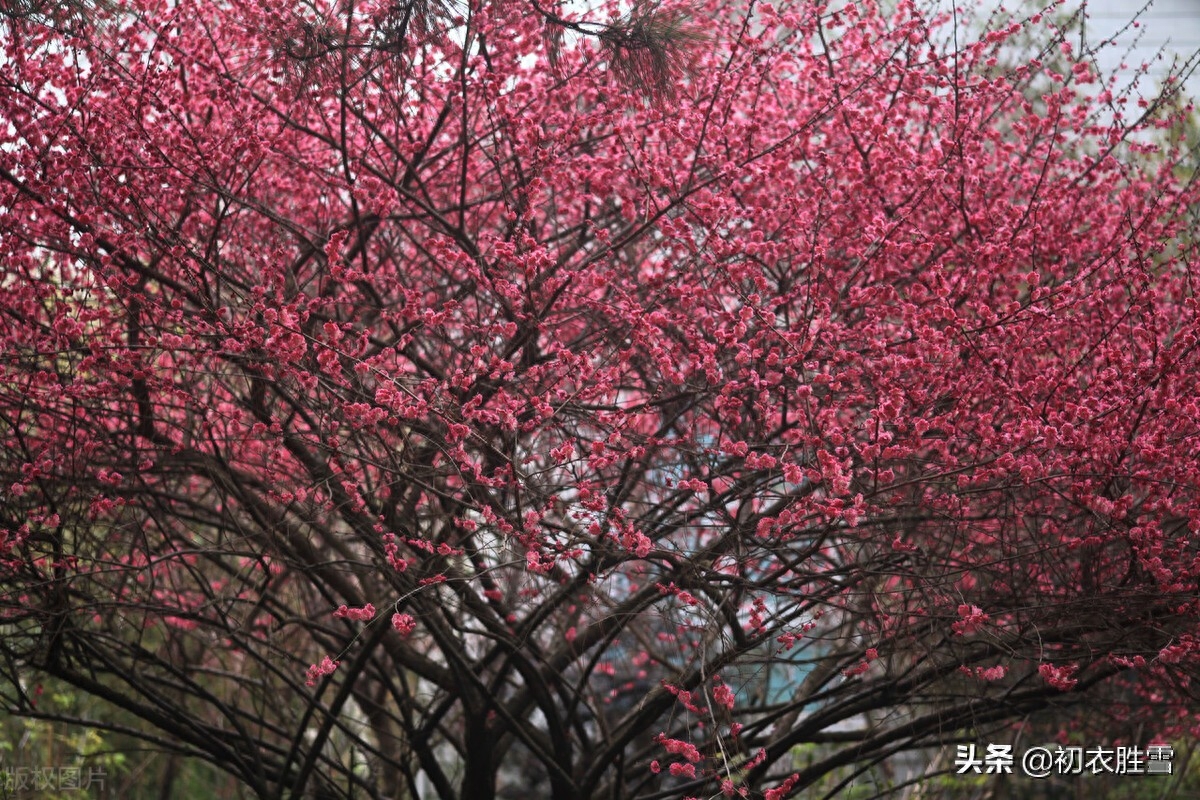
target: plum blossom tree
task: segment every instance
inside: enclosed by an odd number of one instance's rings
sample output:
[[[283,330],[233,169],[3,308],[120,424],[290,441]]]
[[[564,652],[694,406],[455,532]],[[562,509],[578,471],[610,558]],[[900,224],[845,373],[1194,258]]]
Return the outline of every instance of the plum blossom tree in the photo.
[[[1034,725],[1047,708],[1060,720],[1141,725],[1163,737],[1192,730],[1200,639],[1200,395],[1192,182],[1181,176],[1187,148],[1151,134],[1179,129],[1180,104],[1115,95],[1046,15],[1019,18],[969,39],[954,16],[897,4],[724,0],[578,12],[546,4],[114,0],[63,19],[30,4],[5,17],[0,77],[0,632],[3,699],[11,713],[49,717],[35,686],[50,677],[111,705],[112,716],[81,721],[229,771],[256,797],[586,798],[791,797],[819,786],[831,792],[893,756]],[[1026,35],[1047,46],[1001,70],[1008,43]]]

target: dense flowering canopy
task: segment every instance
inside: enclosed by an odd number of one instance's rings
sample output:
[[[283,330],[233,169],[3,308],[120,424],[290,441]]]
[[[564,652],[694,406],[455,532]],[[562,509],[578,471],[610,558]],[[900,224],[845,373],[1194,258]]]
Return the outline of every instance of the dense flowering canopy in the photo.
[[[522,790],[559,798],[795,795],[831,775],[1056,709],[1055,726],[1085,697],[1109,724],[1146,722],[1163,735],[1189,728],[1200,638],[1200,403],[1191,186],[1170,137],[1167,106],[1114,96],[1043,15],[1014,19],[976,37],[901,0],[892,6],[727,0],[583,14],[510,0],[441,6],[389,1],[122,0],[80,19],[10,14],[0,64],[0,647],[10,710],[36,712],[31,683],[44,673],[109,701],[153,744],[219,763],[261,796],[495,797]],[[1045,51],[1013,61],[1012,41],[1049,42]]]

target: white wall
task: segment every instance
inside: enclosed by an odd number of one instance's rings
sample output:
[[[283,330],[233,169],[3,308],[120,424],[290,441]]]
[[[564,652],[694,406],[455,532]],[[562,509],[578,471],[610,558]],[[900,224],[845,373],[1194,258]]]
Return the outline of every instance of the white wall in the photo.
[[[1127,47],[1133,46],[1135,50],[1125,59],[1129,68],[1134,68],[1144,62],[1151,63],[1151,75],[1158,81],[1168,72],[1171,55],[1186,59],[1200,49],[1200,0],[1155,0],[1139,18],[1141,25],[1139,29],[1126,31],[1118,40],[1120,46],[1108,49],[1103,55],[1101,67],[1117,68],[1120,62],[1119,54],[1124,53]],[[1114,35],[1140,7],[1141,3],[1119,0],[1089,0],[1087,11],[1088,40],[1094,31],[1096,40]],[[1200,75],[1193,75],[1187,82],[1188,89],[1194,95],[1200,94]],[[1160,48],[1165,48],[1164,58],[1160,61],[1155,55]]]
[[[1067,0],[1064,10],[1070,12],[1086,4],[1084,41],[1088,47],[1095,47],[1102,41],[1117,36],[1117,45],[1101,48],[1097,54],[1097,61],[1104,74],[1116,71],[1129,76],[1143,63],[1150,63],[1150,85],[1139,85],[1140,93],[1151,94],[1160,80],[1167,74],[1172,56],[1177,55],[1185,59],[1200,49],[1200,0],[1152,0],[1144,11],[1145,0]],[[982,9],[987,10],[1002,6],[1010,12],[1044,6],[1046,0],[980,0]],[[1187,89],[1194,96],[1200,96],[1200,72],[1187,81]],[[1140,10],[1140,27],[1128,29],[1116,36]],[[969,4],[971,0],[956,0],[959,7]],[[1160,48],[1165,48],[1163,60],[1156,57]],[[941,1],[948,8],[950,0]]]

